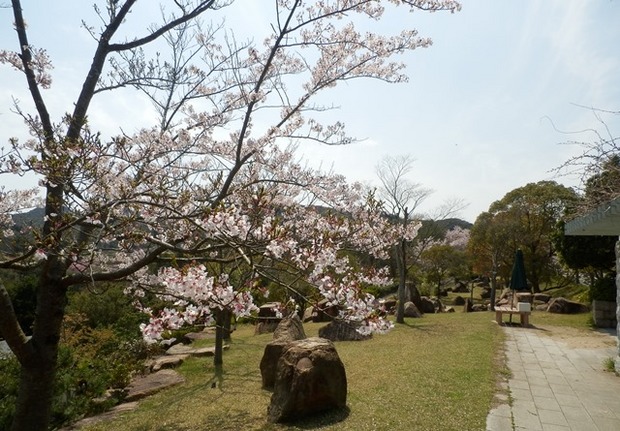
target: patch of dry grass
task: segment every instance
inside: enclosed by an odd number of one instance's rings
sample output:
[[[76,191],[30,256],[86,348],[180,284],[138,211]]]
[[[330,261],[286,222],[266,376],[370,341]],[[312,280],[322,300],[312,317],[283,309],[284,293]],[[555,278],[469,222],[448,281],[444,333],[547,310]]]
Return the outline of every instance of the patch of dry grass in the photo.
[[[397,429],[420,430],[483,430],[495,390],[497,379],[505,370],[501,357],[503,334],[493,322],[491,313],[451,313],[438,315],[427,315],[421,319],[408,319],[406,325],[399,325],[387,335],[379,335],[366,342],[336,342],[336,348],[346,368],[348,384],[348,411],[328,413],[296,424],[278,425],[266,423],[266,413],[271,393],[261,389],[261,379],[258,367],[265,344],[271,340],[271,334],[253,336],[253,327],[245,326],[235,332],[231,348],[225,353],[223,374],[218,377],[209,359],[190,359],[179,369],[188,379],[185,384],[165,391],[142,401],[135,412],[125,414],[112,422],[106,422],[86,428],[91,431],[115,429],[122,431],[287,430],[323,429],[328,430],[378,430]],[[316,336],[320,324],[305,324],[307,336]]]
[[[535,326],[547,326],[545,325],[555,326],[568,327],[586,330],[591,330],[593,323],[591,313],[567,314],[550,313],[545,311],[533,311],[530,317],[530,323]]]

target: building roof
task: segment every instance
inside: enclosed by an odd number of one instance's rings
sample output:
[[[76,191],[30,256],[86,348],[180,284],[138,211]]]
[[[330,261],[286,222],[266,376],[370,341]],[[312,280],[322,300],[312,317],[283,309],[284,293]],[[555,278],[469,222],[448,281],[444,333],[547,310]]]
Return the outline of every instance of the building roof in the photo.
[[[565,225],[565,235],[592,235],[615,236],[620,236],[620,197],[600,206],[591,212],[572,220]]]

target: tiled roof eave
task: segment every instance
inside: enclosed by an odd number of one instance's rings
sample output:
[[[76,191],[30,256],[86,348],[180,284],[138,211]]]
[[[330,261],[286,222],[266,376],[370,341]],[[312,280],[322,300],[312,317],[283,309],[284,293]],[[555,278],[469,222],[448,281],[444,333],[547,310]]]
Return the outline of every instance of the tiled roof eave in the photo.
[[[602,205],[585,215],[572,220],[565,225],[565,235],[593,235],[620,236],[620,198],[617,198],[607,203]]]

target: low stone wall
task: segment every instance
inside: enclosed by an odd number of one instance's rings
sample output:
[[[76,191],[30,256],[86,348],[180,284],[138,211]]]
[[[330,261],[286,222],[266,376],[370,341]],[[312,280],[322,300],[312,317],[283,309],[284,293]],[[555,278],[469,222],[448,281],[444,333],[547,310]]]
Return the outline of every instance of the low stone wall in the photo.
[[[594,323],[596,327],[603,328],[615,328],[617,324],[616,309],[616,303],[608,301],[594,300],[592,303],[592,314]]]

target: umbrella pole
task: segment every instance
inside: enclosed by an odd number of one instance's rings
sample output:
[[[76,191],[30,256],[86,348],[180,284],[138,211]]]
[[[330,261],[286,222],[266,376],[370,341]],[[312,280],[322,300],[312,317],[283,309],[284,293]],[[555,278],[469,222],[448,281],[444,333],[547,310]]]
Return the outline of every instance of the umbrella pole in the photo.
[[[511,308],[513,308],[515,303],[515,290],[513,287],[512,291],[511,304]],[[510,325],[512,325],[512,321],[513,313],[510,313],[509,317],[509,321]]]

